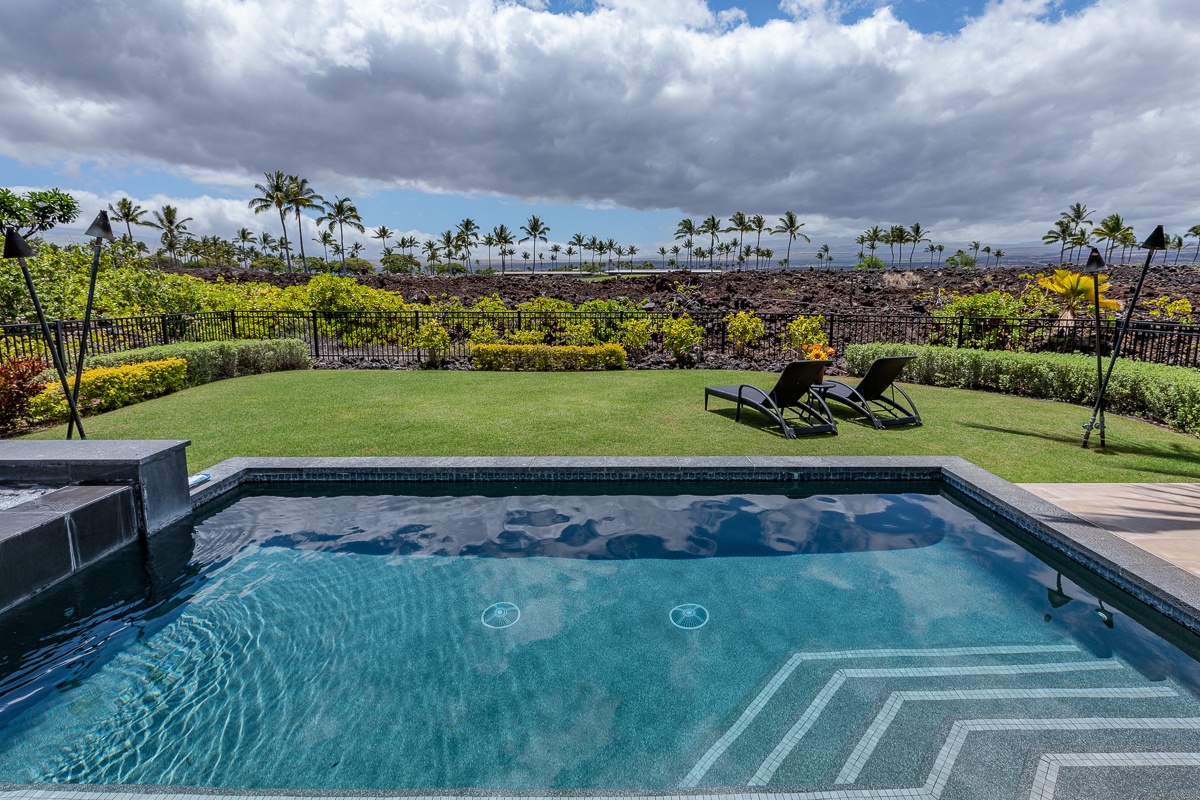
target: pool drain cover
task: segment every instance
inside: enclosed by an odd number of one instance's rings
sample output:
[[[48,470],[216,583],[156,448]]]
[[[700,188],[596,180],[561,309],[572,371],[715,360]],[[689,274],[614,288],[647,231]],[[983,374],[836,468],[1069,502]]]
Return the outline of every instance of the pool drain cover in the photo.
[[[709,618],[709,613],[703,606],[688,603],[677,606],[670,611],[671,622],[677,627],[684,629],[693,629],[701,627],[706,624]]]
[[[497,602],[486,608],[482,615],[482,623],[489,628],[499,629],[506,628],[516,623],[520,617],[520,610],[515,604],[508,602]]]

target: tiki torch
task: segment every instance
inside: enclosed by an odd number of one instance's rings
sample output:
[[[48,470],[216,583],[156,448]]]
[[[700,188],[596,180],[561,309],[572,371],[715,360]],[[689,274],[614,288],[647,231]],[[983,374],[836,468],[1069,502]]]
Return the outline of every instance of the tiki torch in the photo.
[[[1091,420],[1085,428],[1082,446],[1087,447],[1089,437],[1103,406],[1104,399],[1114,366],[1117,359],[1135,307],[1152,259],[1156,250],[1166,250],[1166,243],[1163,226],[1159,225],[1140,246],[1148,251],[1145,262],[1131,299],[1127,307],[1125,317],[1117,333],[1107,371],[1097,393],[1096,404],[1093,410]],[[1103,447],[1103,435],[1101,441]]]
[[[101,251],[105,239],[111,242],[115,240],[106,211],[101,210],[84,235],[94,237],[93,256],[88,293],[76,366],[72,398],[73,403],[77,407],[82,375],[88,343],[93,302]],[[68,438],[70,438],[72,423],[68,423]],[[81,438],[85,438],[81,428],[80,432]]]
[[[86,439],[73,394],[70,390],[64,365],[54,341],[27,264],[25,258],[33,255],[32,249],[14,228],[10,227],[5,231],[4,259],[17,259],[22,270],[27,289],[30,294],[40,325],[45,343],[50,353],[53,364],[60,379],[63,391],[68,403],[71,420],[78,429],[81,439]],[[71,439],[72,429],[68,426],[67,438]]]

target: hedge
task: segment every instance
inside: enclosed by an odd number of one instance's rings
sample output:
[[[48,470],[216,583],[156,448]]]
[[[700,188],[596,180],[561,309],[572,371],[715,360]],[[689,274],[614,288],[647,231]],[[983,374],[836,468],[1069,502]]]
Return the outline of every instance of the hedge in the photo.
[[[623,369],[626,364],[626,351],[620,344],[610,344],[591,346],[509,345],[502,344],[474,345],[471,349],[472,364],[477,370],[516,370],[539,371],[562,370],[570,371]]]
[[[83,370],[78,401],[81,414],[104,412],[179,390],[186,385],[188,365],[182,357],[114,367],[104,367]],[[25,416],[28,421],[35,424],[66,421],[69,417],[69,407],[60,383],[56,381],[31,399]]]
[[[222,379],[262,373],[309,368],[308,345],[297,339],[274,340],[234,340],[218,342],[189,342],[124,351],[118,353],[91,356],[86,359],[86,367],[112,367],[158,360],[180,358],[187,362],[187,386],[196,386]]]
[[[929,385],[992,391],[1091,406],[1095,399],[1097,369],[1095,356],[997,351],[877,343],[846,346],[843,360],[848,371],[856,375],[863,374],[875,358],[890,355],[915,354],[919,357],[907,366],[901,376],[903,381]],[[1200,436],[1200,371],[1190,368],[1118,359],[1106,395],[1106,410],[1162,423],[1182,432]]]

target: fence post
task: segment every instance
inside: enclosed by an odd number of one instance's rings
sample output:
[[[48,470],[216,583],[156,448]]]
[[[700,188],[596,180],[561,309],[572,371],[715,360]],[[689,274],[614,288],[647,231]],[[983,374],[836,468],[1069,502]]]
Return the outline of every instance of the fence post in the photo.
[[[160,334],[161,344],[165,345],[169,344],[168,326],[167,323],[166,314],[160,314]]]
[[[66,367],[67,363],[65,356],[65,349],[64,344],[65,334],[61,320],[55,320],[54,335],[55,340],[54,345],[59,358],[59,363]]]
[[[236,310],[232,309],[229,312],[230,327],[231,339],[238,339],[238,333],[236,317]]]
[[[960,316],[958,320],[957,340],[956,347],[961,349],[963,345],[965,317]]]
[[[318,312],[314,309],[311,314],[312,351],[314,359],[320,358],[318,322]]]
[[[843,348],[837,348],[836,341],[836,314],[831,314],[826,317],[828,327],[827,336],[830,346],[836,349],[845,349]]]

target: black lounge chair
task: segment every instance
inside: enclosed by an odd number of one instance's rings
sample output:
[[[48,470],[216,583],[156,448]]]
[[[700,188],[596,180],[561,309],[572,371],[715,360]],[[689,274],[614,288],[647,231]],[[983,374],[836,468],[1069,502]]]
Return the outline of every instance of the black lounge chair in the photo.
[[[769,393],[749,384],[705,387],[705,409],[707,410],[709,396],[717,397],[737,404],[736,420],[740,420],[740,414],[743,404],[757,410],[779,424],[786,438],[793,439],[798,434],[837,433],[836,422],[825,402],[818,393],[813,391],[813,386],[822,380],[823,370],[830,365],[830,361],[794,361],[786,366]]]
[[[852,408],[868,418],[876,429],[907,424],[922,425],[922,420],[910,397],[901,389],[893,383],[905,366],[917,356],[913,355],[877,358],[855,387],[838,381],[830,381],[821,386],[819,393],[826,399],[836,400]]]

